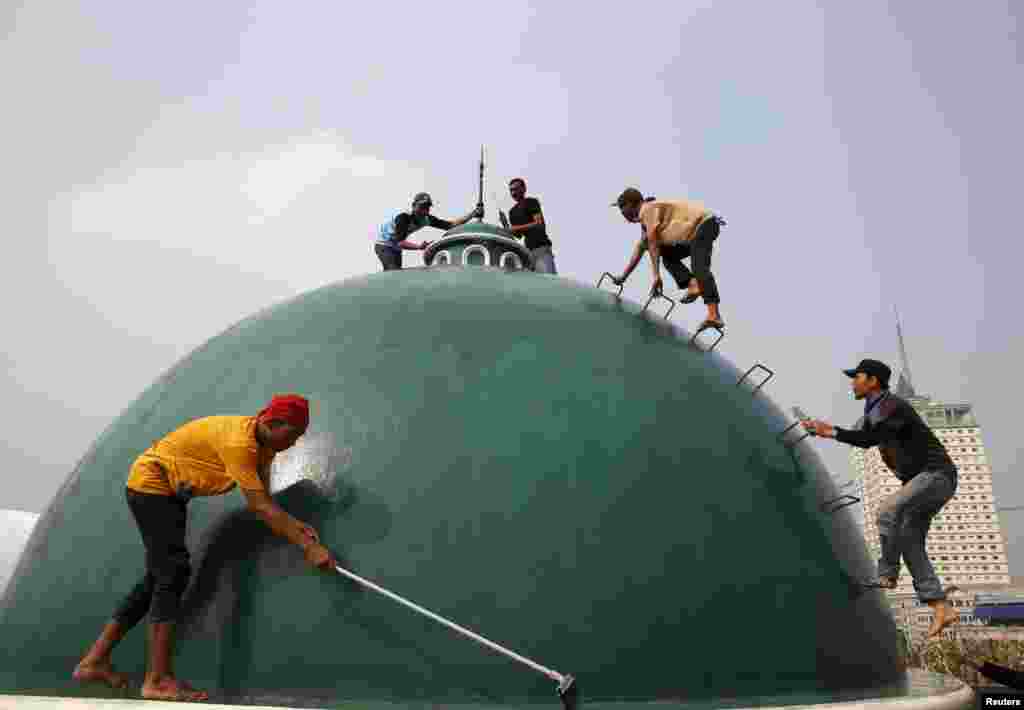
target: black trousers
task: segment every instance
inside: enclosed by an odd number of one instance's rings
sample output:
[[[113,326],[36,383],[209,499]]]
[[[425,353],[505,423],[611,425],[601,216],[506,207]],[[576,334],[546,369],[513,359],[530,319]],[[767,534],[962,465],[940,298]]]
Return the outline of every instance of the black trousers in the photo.
[[[1024,689],[1024,674],[1023,672],[990,663],[986,661],[978,670],[981,674],[994,681],[1010,688],[1020,690]]]
[[[700,225],[693,240],[689,242],[664,246],[660,251],[663,262],[680,289],[686,289],[691,279],[696,278],[703,295],[703,299],[706,304],[716,304],[721,302],[715,278],[711,270],[711,260],[714,242],[720,234],[720,223],[717,217],[711,217]],[[687,257],[691,258],[693,273],[681,261]]]
[[[375,244],[375,251],[382,264],[384,271],[391,270],[398,270],[402,269],[402,253],[401,249],[393,249],[380,244]]]
[[[126,489],[127,501],[141,534],[146,551],[146,571],[143,577],[117,607],[113,618],[127,630],[135,626],[148,612],[151,624],[178,620],[182,596],[187,586],[191,572],[189,554],[185,544],[187,510],[185,501],[172,496],[146,494]]]

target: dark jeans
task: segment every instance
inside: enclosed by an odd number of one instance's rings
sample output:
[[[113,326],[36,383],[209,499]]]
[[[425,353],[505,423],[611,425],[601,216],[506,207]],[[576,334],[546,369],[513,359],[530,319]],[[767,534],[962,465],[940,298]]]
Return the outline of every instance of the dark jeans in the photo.
[[[375,244],[375,251],[383,266],[384,271],[391,270],[398,270],[402,269],[402,253],[401,249],[393,249],[382,244]]]
[[[181,598],[187,586],[191,572],[189,554],[185,546],[185,538],[187,511],[185,502],[177,497],[139,493],[126,488],[127,502],[139,528],[146,550],[146,573],[116,609],[113,618],[127,630],[133,627],[149,612],[151,624],[178,620]]]
[[[947,502],[954,496],[957,485],[955,474],[941,471],[925,471],[913,477],[896,492],[881,502],[876,519],[880,539],[881,555],[878,566],[878,576],[898,578],[901,558],[906,564],[912,576],[914,587],[920,600],[924,602],[946,599],[946,596],[926,551],[926,539],[932,519]]]
[[[700,225],[693,240],[689,242],[664,246],[660,251],[665,266],[674,279],[680,289],[687,289],[691,278],[696,278],[702,292],[704,303],[709,304],[717,304],[721,302],[715,278],[711,271],[711,260],[714,242],[720,234],[720,225],[717,217],[711,217]],[[688,257],[692,258],[693,274],[681,261]]]

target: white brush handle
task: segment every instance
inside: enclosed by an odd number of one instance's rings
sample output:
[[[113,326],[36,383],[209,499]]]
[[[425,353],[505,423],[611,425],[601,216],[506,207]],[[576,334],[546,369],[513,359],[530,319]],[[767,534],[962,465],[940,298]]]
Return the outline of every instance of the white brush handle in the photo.
[[[339,566],[335,566],[336,571],[358,583],[442,624],[468,638],[531,668],[536,671],[561,684],[566,680],[566,676],[537,663],[506,648],[408,600],[361,577]]]

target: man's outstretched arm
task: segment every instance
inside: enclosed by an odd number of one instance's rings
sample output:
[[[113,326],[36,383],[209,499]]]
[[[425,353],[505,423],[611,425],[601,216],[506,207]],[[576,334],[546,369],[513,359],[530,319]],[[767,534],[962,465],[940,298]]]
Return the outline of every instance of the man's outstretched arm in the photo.
[[[466,215],[455,220],[442,220],[432,215],[429,218],[429,225],[444,230],[448,230],[466,223],[475,217],[482,217],[484,212],[479,208],[475,208]]]
[[[635,269],[641,259],[646,248],[643,241],[639,241],[635,247],[630,260],[622,274],[612,279],[616,285],[620,285],[624,283]]]
[[[660,245],[657,238],[657,228],[656,226],[648,230],[647,249],[652,264],[653,278],[652,292],[661,293],[662,281],[660,273]]]
[[[873,431],[852,430],[838,427],[823,421],[815,420],[806,420],[802,422],[805,429],[810,432],[825,438],[833,438],[840,442],[860,448],[868,448],[900,439],[905,423],[902,418],[891,416],[883,420]]]
[[[326,567],[333,564],[333,559],[328,551],[319,542],[318,534],[313,527],[296,519],[277,505],[266,491],[262,490],[242,488],[249,510],[259,515],[275,534],[288,540],[302,549],[308,561],[319,567]]]

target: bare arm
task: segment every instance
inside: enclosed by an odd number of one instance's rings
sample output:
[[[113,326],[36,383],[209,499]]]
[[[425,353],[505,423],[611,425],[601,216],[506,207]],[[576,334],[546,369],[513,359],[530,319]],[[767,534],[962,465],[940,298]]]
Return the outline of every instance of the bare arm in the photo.
[[[660,245],[658,239],[658,227],[655,226],[647,231],[647,250],[650,256],[652,266],[654,281],[660,281]]]
[[[396,236],[401,237],[397,244],[400,249],[407,250],[420,250],[424,248],[425,243],[416,242],[408,239],[408,234],[411,224],[411,218],[408,214],[404,213],[396,217],[395,229]]]
[[[275,534],[288,540],[305,551],[312,546],[317,545],[316,540],[308,533],[311,528],[293,517],[277,505],[266,491],[242,488],[246,500],[248,509],[261,517],[267,525]]]
[[[462,225],[469,221],[477,215],[477,210],[475,209],[463,217],[458,219],[451,222],[453,227]]]
[[[632,256],[623,273],[616,281],[620,283],[624,282],[631,274],[635,269],[641,259],[646,248],[643,241],[639,241],[634,248]]]
[[[270,491],[270,478],[271,468],[273,460],[273,455],[271,458],[262,464],[257,472],[260,480],[263,485],[265,491]]]

